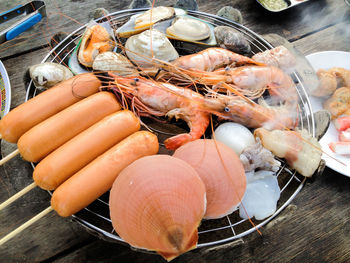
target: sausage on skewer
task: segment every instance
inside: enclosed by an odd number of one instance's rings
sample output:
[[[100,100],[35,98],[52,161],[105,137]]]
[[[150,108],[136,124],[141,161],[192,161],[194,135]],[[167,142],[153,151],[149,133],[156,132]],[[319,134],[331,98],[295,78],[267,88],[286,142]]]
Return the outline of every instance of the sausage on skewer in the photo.
[[[36,125],[53,115],[84,98],[89,96],[99,91],[101,84],[100,80],[96,76],[91,73],[81,74],[60,83],[15,108],[2,118],[0,122],[0,134],[3,139],[11,143],[16,143],[19,138],[27,131]]]

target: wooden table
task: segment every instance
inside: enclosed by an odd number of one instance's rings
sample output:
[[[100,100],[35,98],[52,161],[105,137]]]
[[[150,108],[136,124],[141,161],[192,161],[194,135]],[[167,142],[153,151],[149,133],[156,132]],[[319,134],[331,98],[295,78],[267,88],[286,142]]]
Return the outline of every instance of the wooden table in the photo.
[[[261,229],[262,237],[256,232],[236,241],[216,247],[197,249],[177,258],[172,262],[350,262],[350,178],[326,168],[322,175],[307,181],[305,186],[288,207],[273,220]],[[254,0],[241,1],[237,0],[226,1],[222,0],[211,1],[199,0],[199,11],[215,14],[219,9],[228,4],[241,10],[244,20],[244,25],[259,34],[275,33],[287,39],[304,55],[319,51],[330,50],[350,51],[350,7],[345,4],[343,0],[326,0],[310,1],[280,13],[271,13],[266,11]],[[163,262],[160,256],[135,252],[123,245],[105,242],[90,234],[81,226],[70,219],[62,218],[52,212],[0,248],[0,262]],[[14,40],[0,46],[0,57],[8,71],[12,87],[12,109],[24,101],[26,89],[25,73],[29,66],[40,62],[50,49],[48,43],[51,36],[59,31],[70,32],[89,21],[89,13],[97,7],[103,7],[112,12],[128,8],[129,2],[104,0],[96,1],[58,0],[46,0],[47,18],[33,28]],[[46,191],[35,189],[0,213],[0,236],[2,237],[49,205],[50,197]],[[30,164],[17,157],[0,168],[0,203],[32,182],[32,169]],[[0,13],[24,1],[0,1]],[[9,152],[17,146],[2,141],[1,146],[3,155]],[[176,1],[157,1],[156,5],[172,5]]]

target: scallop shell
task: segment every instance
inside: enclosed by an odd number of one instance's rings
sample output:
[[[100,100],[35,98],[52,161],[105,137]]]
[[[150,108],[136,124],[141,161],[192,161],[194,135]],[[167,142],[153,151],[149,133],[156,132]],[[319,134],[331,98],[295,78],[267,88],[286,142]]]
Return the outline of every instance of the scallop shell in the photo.
[[[142,158],[134,162],[121,172],[114,183],[110,193],[110,213],[113,226],[117,233],[127,242],[132,246],[149,250],[155,251],[164,257],[165,259],[170,260],[183,253],[196,247],[198,236],[197,229],[205,212],[206,199],[205,196],[205,187],[202,181],[194,169],[184,161],[167,155],[155,155]]]
[[[166,33],[172,37],[174,37],[181,40],[188,41],[197,41],[209,38],[210,34],[210,28],[207,23],[204,22],[198,19],[193,18],[188,16],[177,16],[173,21],[171,26],[167,28]]]
[[[171,61],[177,59],[179,56],[177,52],[168,39],[164,34],[157,30],[148,30],[134,36],[132,36],[127,40],[125,45],[126,53],[130,60],[136,64],[140,66],[153,66],[155,61],[157,60],[166,61]],[[152,60],[153,55],[156,60]]]
[[[232,149],[218,141],[206,139],[195,140],[182,146],[176,150],[173,156],[181,159],[185,161],[195,168],[195,169],[205,184],[207,195],[207,209],[204,218],[211,219],[220,218],[233,212],[241,202],[246,189],[246,179],[243,166],[239,158]]]
[[[88,67],[91,67],[96,56],[101,53],[113,50],[114,46],[114,42],[112,37],[105,27],[97,24],[87,28],[84,33],[82,39],[79,49],[78,54],[78,59],[81,64]]]
[[[126,57],[121,54],[115,52],[109,51],[102,53],[97,56],[94,61],[92,67],[94,70],[103,71],[111,71],[115,74],[123,76],[132,74],[135,72],[135,68],[133,64]]]
[[[29,68],[29,73],[32,80],[36,88],[43,90],[52,87],[60,82],[70,78],[74,76],[73,75],[71,71],[66,67],[60,64],[51,62],[47,62],[35,65],[34,65]]]

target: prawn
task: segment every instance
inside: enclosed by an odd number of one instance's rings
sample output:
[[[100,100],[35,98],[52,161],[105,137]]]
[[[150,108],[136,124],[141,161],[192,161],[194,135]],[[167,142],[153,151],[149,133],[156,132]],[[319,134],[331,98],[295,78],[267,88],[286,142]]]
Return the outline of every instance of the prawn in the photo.
[[[248,64],[262,66],[266,64],[261,63],[257,62],[250,58],[236,53],[226,49],[215,47],[211,48],[208,48],[194,54],[182,56],[175,60],[171,63],[175,68],[188,69],[194,69],[202,71],[206,71],[210,72],[216,69],[230,65],[231,66],[239,66]]]
[[[261,99],[259,104],[242,98],[238,96],[231,96],[216,94],[215,96],[218,101],[216,104],[212,104],[207,106],[218,117],[236,122],[251,128],[255,128],[264,127],[270,129],[294,129],[297,125],[298,118],[295,113],[289,105],[273,106],[268,106],[266,102]],[[213,108],[217,106],[222,108]]]
[[[215,88],[223,88],[219,85],[222,83],[229,84],[232,88],[253,99],[261,96],[265,91],[267,89],[272,97],[275,97],[287,102],[294,102],[298,100],[298,95],[293,81],[291,77],[280,69],[272,66],[244,66],[240,67],[234,68],[225,67],[227,68],[218,69],[213,72],[208,72],[197,70],[186,70],[182,76],[182,79],[179,79],[179,75],[172,79],[186,83],[199,83],[207,86],[211,85]]]
[[[144,116],[148,114],[158,116],[166,116],[170,118],[182,119],[186,122],[190,129],[190,132],[181,134],[168,138],[164,143],[166,148],[173,150],[190,141],[198,139],[203,135],[209,124],[210,114],[208,106],[211,106],[217,102],[213,99],[207,98],[198,93],[186,88],[178,87],[169,83],[163,83],[141,77],[122,77],[109,73],[113,78],[112,88],[115,92],[133,96],[134,101],[139,108],[142,116]]]

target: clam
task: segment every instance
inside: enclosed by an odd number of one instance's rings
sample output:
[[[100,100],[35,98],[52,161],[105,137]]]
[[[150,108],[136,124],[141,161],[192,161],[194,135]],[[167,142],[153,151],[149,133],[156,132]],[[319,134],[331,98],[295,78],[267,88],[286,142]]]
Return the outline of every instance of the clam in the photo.
[[[183,15],[187,13],[183,9],[167,7],[157,7],[152,9],[152,20],[151,22],[150,15],[151,17],[150,10],[144,13],[131,16],[128,22],[127,22],[116,30],[119,37],[127,38],[133,35],[138,34],[150,28],[151,25],[155,26],[161,23],[162,24],[161,28],[164,28],[164,33],[166,28],[170,26],[175,15]],[[170,14],[167,18],[167,16],[156,14],[163,9],[168,10],[164,13]],[[176,13],[173,15],[171,9]],[[149,20],[146,23],[146,17]]]
[[[251,48],[249,43],[242,33],[241,33],[233,28],[226,26],[218,26],[214,29],[215,37],[217,42],[220,47],[225,48],[234,52],[241,54],[247,54],[251,52]]]
[[[155,62],[159,60],[164,61],[171,61],[177,59],[179,56],[177,52],[168,39],[164,34],[157,30],[153,29],[154,30],[147,30],[137,35],[132,36],[127,40],[125,45],[126,53],[129,59],[136,64],[140,66],[152,66]]]
[[[149,27],[155,23],[156,23],[163,20],[169,19],[175,16],[175,11],[173,7],[168,7],[160,6],[151,9],[142,14],[137,16],[135,20],[135,23],[134,28],[136,29],[140,28]]]
[[[204,22],[198,19],[193,18],[188,16],[177,16],[173,21],[171,26],[167,28],[166,33],[171,37],[175,37],[173,38],[188,41],[196,41],[205,39],[209,38],[210,34],[210,29],[207,23]]]
[[[78,53],[78,59],[81,64],[87,67],[91,67],[96,56],[101,53],[113,50],[114,46],[114,42],[112,37],[106,28],[98,24],[87,27],[84,33],[81,42]]]
[[[135,72],[135,68],[133,64],[126,57],[121,54],[115,52],[109,51],[108,51],[98,55],[95,59],[92,66],[93,69],[99,71],[111,71],[115,74],[123,76],[128,75],[129,75]]]
[[[110,215],[114,229],[124,240],[134,247],[155,251],[166,259],[170,260],[183,253],[196,247],[198,236],[197,229],[204,214],[206,202],[205,186],[195,170],[187,163],[179,159],[166,155],[155,155],[142,158],[134,162],[123,170],[116,179],[110,193]]]
[[[204,218],[211,219],[221,218],[233,212],[241,202],[246,189],[246,178],[243,166],[237,154],[230,148],[224,144],[218,141],[206,139],[195,140],[182,146],[176,150],[173,156],[183,160],[190,164],[195,169],[205,185],[207,196],[207,208]]]
[[[29,72],[30,76],[34,83],[35,87],[42,90],[47,89],[52,87],[60,82],[70,78],[74,76],[73,75],[71,71],[66,67],[60,64],[56,63],[49,62],[45,62],[40,64],[34,65],[29,68]]]

